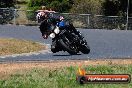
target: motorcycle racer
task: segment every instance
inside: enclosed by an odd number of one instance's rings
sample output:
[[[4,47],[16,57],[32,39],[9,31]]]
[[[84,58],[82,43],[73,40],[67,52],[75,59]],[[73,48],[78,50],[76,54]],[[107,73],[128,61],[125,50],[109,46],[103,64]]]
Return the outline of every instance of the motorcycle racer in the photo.
[[[66,24],[65,18],[64,17],[59,15],[60,16],[55,16],[54,12],[52,13],[53,12],[49,12],[44,15],[47,15],[47,17],[41,22],[40,27],[39,26],[41,32],[44,39],[47,39],[49,35],[53,32],[54,28],[57,27],[61,30],[65,30],[63,29],[68,30],[72,33],[76,33],[74,34],[77,35],[79,37],[80,43],[82,41],[83,43],[83,38],[84,38],[78,30],[76,30],[76,29],[73,25],[72,23],[68,22]],[[55,42],[57,41],[55,36],[53,39],[52,37],[52,41],[51,50],[54,54],[55,53],[59,51],[60,51],[60,49],[57,43]]]

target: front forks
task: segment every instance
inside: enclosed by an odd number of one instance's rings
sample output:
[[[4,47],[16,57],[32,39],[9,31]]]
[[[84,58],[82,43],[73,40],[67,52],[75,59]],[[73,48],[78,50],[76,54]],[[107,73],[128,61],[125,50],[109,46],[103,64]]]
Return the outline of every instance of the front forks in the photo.
[[[61,51],[61,47],[60,49],[57,43],[57,41],[54,37],[52,40],[51,51],[54,53]]]

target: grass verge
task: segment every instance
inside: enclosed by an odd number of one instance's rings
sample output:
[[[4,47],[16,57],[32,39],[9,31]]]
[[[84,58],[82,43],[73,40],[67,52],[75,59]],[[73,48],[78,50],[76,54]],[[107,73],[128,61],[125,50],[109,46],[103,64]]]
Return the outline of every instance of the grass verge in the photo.
[[[76,74],[78,70],[78,65],[83,63],[78,62],[74,62],[74,64],[71,60],[70,62],[63,62],[51,63],[53,62],[45,63],[30,63],[8,64],[4,64],[4,67],[9,66],[10,66],[11,69],[13,65],[14,68],[20,66],[20,69],[17,69],[13,71],[13,73],[7,74],[4,79],[2,78],[0,78],[0,87],[3,88],[132,88],[132,83],[126,84],[89,84],[81,85],[76,82]],[[115,63],[107,64],[108,65],[104,64],[100,65],[101,64],[92,65],[87,63],[87,66],[85,62],[85,65],[82,67],[85,68],[86,72],[92,74],[128,74],[132,75],[132,64],[113,64]],[[9,73],[11,71],[7,72]],[[72,66],[71,64],[72,62]],[[64,65],[61,65],[62,64]],[[22,68],[24,69],[21,69]]]
[[[26,53],[38,51],[46,49],[46,46],[39,44],[35,42],[25,40],[11,39],[4,38],[0,38],[0,56],[6,55],[17,54]]]

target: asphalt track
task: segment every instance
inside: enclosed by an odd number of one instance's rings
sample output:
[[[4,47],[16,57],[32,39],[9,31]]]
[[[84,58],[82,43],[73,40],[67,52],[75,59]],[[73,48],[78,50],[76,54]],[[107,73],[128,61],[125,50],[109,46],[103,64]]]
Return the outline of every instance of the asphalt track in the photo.
[[[54,53],[54,54],[51,52],[50,51],[45,53],[46,52],[42,53],[34,54],[30,55],[26,55],[3,57],[0,56],[0,62],[25,61],[35,61],[60,60],[68,60],[75,59],[73,60],[90,59],[107,59],[112,58],[110,59],[119,58],[131,58],[132,56],[132,31],[111,30],[107,30],[89,29],[79,29],[80,33],[81,31],[87,41],[91,49],[91,52],[88,54],[83,54],[81,53],[77,55],[70,55],[66,52],[62,52]],[[48,44],[51,44],[51,39],[44,40],[41,36],[41,34],[38,28],[39,27],[33,26],[22,26],[4,25],[0,25],[0,37],[7,38],[13,38],[31,40],[37,42]]]

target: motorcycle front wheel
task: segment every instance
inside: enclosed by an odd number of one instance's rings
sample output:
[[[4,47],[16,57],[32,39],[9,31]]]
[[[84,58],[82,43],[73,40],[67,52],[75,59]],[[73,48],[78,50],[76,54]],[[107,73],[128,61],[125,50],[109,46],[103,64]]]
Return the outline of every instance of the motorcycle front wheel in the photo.
[[[84,54],[89,54],[90,52],[90,47],[87,45],[82,45],[81,48],[81,52]]]
[[[63,47],[64,51],[67,51],[70,55],[74,55],[78,53],[78,51],[76,47],[77,46],[72,45],[71,46],[69,41],[66,41],[67,39],[59,39],[59,44]],[[64,40],[65,40],[65,41],[64,41]]]

